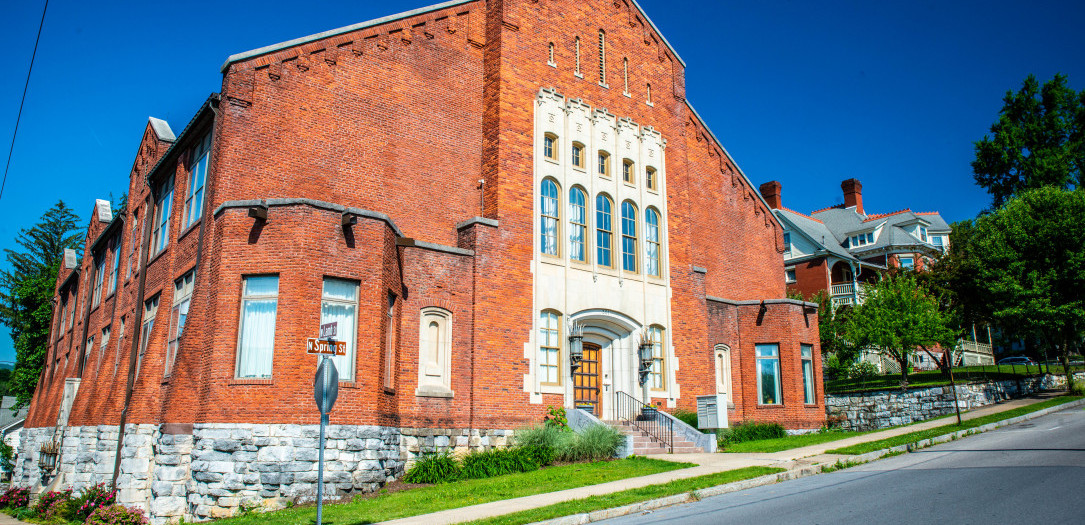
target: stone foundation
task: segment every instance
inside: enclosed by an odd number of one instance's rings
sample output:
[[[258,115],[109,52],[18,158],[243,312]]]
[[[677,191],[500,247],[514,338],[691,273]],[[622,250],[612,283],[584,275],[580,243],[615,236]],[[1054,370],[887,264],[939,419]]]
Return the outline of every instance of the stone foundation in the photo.
[[[225,517],[253,508],[274,509],[315,500],[317,488],[319,425],[218,424],[192,424],[191,434],[164,433],[159,425],[127,425],[118,481],[118,503],[144,509],[153,524]],[[399,478],[420,454],[433,451],[450,451],[460,456],[474,450],[508,446],[513,430],[400,428],[377,426],[329,425],[326,429],[324,496],[329,499],[344,498],[356,493],[376,491],[384,484]],[[70,487],[77,492],[96,483],[110,483],[114,469],[118,428],[114,426],[65,427],[62,435],[53,427],[23,429],[12,484],[31,488],[33,494]],[[56,470],[44,476],[38,466],[39,448],[56,436],[63,440]]]
[[[875,430],[922,421],[950,414],[955,412],[953,390],[948,386],[910,389],[906,391],[896,390],[851,394],[829,395],[825,396],[827,417],[831,424],[846,430]],[[1066,376],[1045,375],[1026,379],[957,385],[957,399],[961,410],[967,410],[1046,390],[1064,388]],[[1077,381],[1085,380],[1085,374],[1078,373],[1074,375]]]

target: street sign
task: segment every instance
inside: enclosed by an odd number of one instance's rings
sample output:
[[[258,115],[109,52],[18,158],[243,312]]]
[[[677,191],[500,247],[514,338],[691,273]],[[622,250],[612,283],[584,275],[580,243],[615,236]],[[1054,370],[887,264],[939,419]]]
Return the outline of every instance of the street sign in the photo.
[[[323,415],[330,412],[337,398],[338,390],[338,381],[339,375],[333,361],[329,359],[322,359],[314,380],[314,396],[318,407]]]
[[[346,356],[346,341],[331,341],[315,338],[308,338],[306,342],[306,353],[313,355],[323,355]]]
[[[324,339],[335,337],[337,334],[337,320],[332,322],[323,324],[320,327],[320,333],[319,338]]]

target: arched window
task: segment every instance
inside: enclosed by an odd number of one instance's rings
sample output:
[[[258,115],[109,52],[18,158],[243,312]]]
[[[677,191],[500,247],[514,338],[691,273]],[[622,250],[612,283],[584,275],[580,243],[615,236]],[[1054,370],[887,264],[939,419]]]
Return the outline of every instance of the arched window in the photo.
[[[623,159],[623,182],[630,184],[635,184],[635,167],[634,162],[630,159]]]
[[[652,105],[651,85],[650,83],[646,83],[646,103],[650,105]]]
[[[598,155],[597,170],[599,175],[605,178],[610,178],[610,156],[606,152],[599,150]]]
[[[659,182],[658,180],[657,171],[652,167],[646,167],[646,177],[645,182],[648,189],[654,191],[658,191]]]
[[[543,155],[547,158],[553,160],[557,160],[558,156],[557,149],[557,136],[551,133],[547,133],[544,135],[543,148]]]
[[[551,310],[541,311],[539,326],[539,375],[540,383],[548,385],[560,385],[560,355],[561,349],[560,314]]]
[[[540,250],[542,254],[558,256],[558,247],[557,243],[559,214],[558,204],[559,200],[559,191],[556,183],[551,179],[545,179],[542,183],[540,205]]]
[[[581,73],[580,61],[581,57],[580,46],[580,38],[576,36],[575,41],[575,74],[579,76]]]
[[[621,206],[622,260],[622,269],[626,271],[637,272],[637,250],[636,246],[637,238],[636,230],[637,218],[637,212],[635,207],[630,201],[624,201]]]
[[[645,220],[646,226],[645,230],[646,242],[646,271],[649,276],[661,277],[661,248],[659,227],[660,219],[659,213],[653,208],[647,208],[645,215]]]
[[[569,193],[569,233],[570,245],[569,249],[570,257],[573,261],[586,262],[586,228],[587,224],[586,217],[586,194],[580,187],[573,187]]]
[[[451,341],[452,313],[444,308],[436,307],[422,308],[420,315],[418,367],[419,373],[417,396],[450,397],[452,392],[450,383]]]
[[[717,395],[725,398],[727,402],[732,402],[731,385],[731,367],[730,346],[723,344],[717,344],[715,350]]]
[[[606,85],[605,68],[605,33],[601,28],[598,33],[599,61],[599,81],[600,85]]]
[[[652,325],[648,330],[648,337],[652,347],[652,361],[649,373],[649,385],[652,390],[665,390],[665,358],[664,345],[663,328],[657,325]]]
[[[584,148],[583,144],[577,142],[573,142],[571,149],[571,159],[574,166],[582,169],[585,168]]]
[[[607,196],[600,194],[596,200],[597,259],[598,265],[608,267],[613,267],[612,254],[612,237],[613,233],[612,218],[612,202]]]
[[[552,66],[556,65],[554,58],[554,45],[551,41],[548,46],[548,64]]]

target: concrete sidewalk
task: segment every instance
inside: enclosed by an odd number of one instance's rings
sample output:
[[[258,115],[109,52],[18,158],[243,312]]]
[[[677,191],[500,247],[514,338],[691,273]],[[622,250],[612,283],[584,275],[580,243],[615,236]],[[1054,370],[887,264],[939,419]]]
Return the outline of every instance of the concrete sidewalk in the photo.
[[[955,415],[916,424],[810,446],[773,453],[711,453],[650,455],[649,458],[672,461],[695,463],[695,467],[594,485],[453,509],[385,522],[391,525],[441,525],[459,523],[517,512],[597,495],[610,493],[752,466],[769,466],[792,470],[817,464],[832,463],[845,456],[826,454],[827,450],[878,440],[954,423]],[[973,419],[1037,403],[1062,394],[1062,392],[1039,394],[983,407],[962,414],[962,419]]]

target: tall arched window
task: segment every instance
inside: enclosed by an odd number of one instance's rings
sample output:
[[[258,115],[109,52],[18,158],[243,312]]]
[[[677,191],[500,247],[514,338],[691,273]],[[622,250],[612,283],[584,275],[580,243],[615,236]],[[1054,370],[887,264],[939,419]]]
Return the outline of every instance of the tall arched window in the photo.
[[[559,214],[558,204],[559,200],[559,193],[557,185],[552,179],[545,179],[542,183],[540,205],[540,250],[542,254],[558,256],[558,247],[557,243]]]
[[[731,367],[730,346],[723,344],[717,344],[715,350],[717,394],[726,398],[727,402],[732,402],[731,385]]]
[[[657,325],[652,325],[648,330],[649,340],[652,346],[652,361],[649,373],[649,385],[652,390],[665,390],[665,359],[663,329]]]
[[[652,104],[651,85],[650,83],[646,83],[646,102],[650,105]]]
[[[597,196],[596,205],[597,261],[600,266],[613,267],[612,254],[612,237],[613,233],[612,218],[612,201],[606,196],[601,194]]]
[[[540,313],[539,332],[539,378],[541,384],[560,385],[560,353],[561,349],[560,314],[551,310],[547,310]]]
[[[584,191],[578,187],[573,187],[569,193],[569,235],[570,245],[569,249],[570,257],[573,261],[586,262],[586,251],[585,247],[586,241],[586,195]]]
[[[605,32],[600,29],[598,34],[599,60],[599,84],[606,86],[605,67]]]
[[[637,216],[637,212],[635,207],[630,201],[624,201],[621,206],[622,260],[622,269],[626,271],[637,272],[637,250],[636,246],[637,236],[636,232]]]
[[[548,64],[553,66],[554,64],[555,66],[554,53],[554,44],[551,42],[548,47]]]
[[[623,57],[623,93],[627,95],[629,94],[628,69],[628,59]]]
[[[660,219],[659,213],[653,208],[647,208],[645,215],[646,226],[645,230],[646,242],[646,271],[648,275],[657,277],[661,276],[661,248],[659,227]]]

